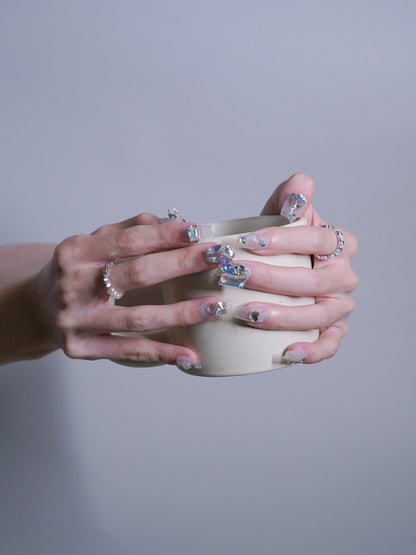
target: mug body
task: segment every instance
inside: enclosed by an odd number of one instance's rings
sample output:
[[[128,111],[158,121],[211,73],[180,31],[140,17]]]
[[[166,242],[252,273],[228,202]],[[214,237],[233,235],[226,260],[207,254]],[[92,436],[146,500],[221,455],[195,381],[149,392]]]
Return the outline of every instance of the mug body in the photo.
[[[307,305],[315,302],[314,298],[293,297],[268,293],[242,288],[218,285],[218,277],[216,268],[208,271],[185,276],[166,281],[162,286],[165,303],[172,303],[212,295],[227,303],[228,311],[217,320],[208,321],[192,326],[169,328],[168,333],[170,342],[183,345],[193,349],[199,354],[202,368],[186,371],[194,375],[219,377],[258,373],[288,366],[282,361],[282,356],[289,345],[298,342],[315,342],[319,336],[319,330],[297,331],[275,331],[253,328],[234,318],[233,313],[237,307],[250,302],[262,302],[293,306]],[[311,268],[311,257],[306,255],[290,254],[267,256],[259,256],[241,248],[239,236],[265,227],[280,226],[287,221],[280,216],[260,216],[255,217],[211,223],[215,236],[204,241],[228,244],[233,248],[235,254],[234,261],[243,260],[248,261],[253,260],[276,266]],[[305,225],[305,221],[301,219],[286,227]]]

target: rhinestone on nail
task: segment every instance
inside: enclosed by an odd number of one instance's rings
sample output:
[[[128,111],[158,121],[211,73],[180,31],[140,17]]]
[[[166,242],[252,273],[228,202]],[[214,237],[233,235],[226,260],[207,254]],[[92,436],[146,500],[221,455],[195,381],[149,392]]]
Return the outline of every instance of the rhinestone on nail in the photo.
[[[243,288],[250,274],[250,271],[248,267],[238,262],[233,264],[227,263],[222,264],[220,267],[221,274],[218,283],[220,285],[224,285],[236,287]]]
[[[234,257],[234,251],[229,245],[217,244],[207,249],[204,253],[204,257],[207,263],[218,264],[226,263],[232,261]]]

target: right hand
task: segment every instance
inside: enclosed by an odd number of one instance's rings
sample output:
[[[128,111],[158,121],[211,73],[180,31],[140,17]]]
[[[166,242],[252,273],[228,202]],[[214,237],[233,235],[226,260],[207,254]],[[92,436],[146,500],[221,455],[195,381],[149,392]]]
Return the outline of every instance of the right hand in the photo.
[[[111,332],[150,332],[173,326],[189,325],[216,318],[212,314],[212,309],[218,299],[214,297],[206,297],[168,305],[143,304],[129,307],[110,304],[102,276],[102,270],[106,262],[134,257],[113,266],[109,273],[112,286],[120,292],[141,289],[146,293],[146,288],[178,276],[203,271],[216,266],[206,262],[202,253],[213,243],[191,244],[184,238],[184,231],[190,224],[184,222],[172,221],[161,224],[156,216],[145,213],[123,222],[102,227],[90,235],[81,235],[70,237],[57,246],[51,260],[32,280],[36,311],[52,345],[59,347],[71,358],[92,359],[106,358],[148,362],[155,361],[171,364],[178,364],[178,359],[189,364],[198,364],[198,355],[190,349],[145,337],[116,335]]]

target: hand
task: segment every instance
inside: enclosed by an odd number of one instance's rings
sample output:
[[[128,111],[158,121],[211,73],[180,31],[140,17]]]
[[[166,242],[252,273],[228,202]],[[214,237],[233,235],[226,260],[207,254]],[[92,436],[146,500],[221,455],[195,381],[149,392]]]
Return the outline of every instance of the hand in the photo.
[[[291,307],[263,303],[249,304],[239,308],[236,315],[253,327],[276,330],[299,330],[320,329],[320,338],[314,343],[295,343],[287,349],[284,359],[287,363],[296,362],[314,363],[333,356],[337,351],[340,341],[347,331],[347,318],[354,308],[354,302],[350,295],[357,285],[359,279],[349,264],[357,249],[356,239],[349,232],[342,230],[345,241],[345,247],[340,255],[327,261],[313,257],[313,269],[273,267],[260,263],[247,263],[251,271],[246,287],[278,294],[302,297],[315,297],[317,304],[305,306]],[[264,207],[262,214],[280,214],[283,203],[290,193],[301,193],[308,201],[299,212],[309,225],[290,228],[280,227],[265,229],[254,233],[250,239],[252,252],[262,255],[293,253],[326,255],[331,253],[337,248],[337,237],[333,230],[320,227],[325,223],[319,216],[311,203],[314,187],[312,179],[304,174],[295,174],[277,188]],[[256,241],[267,244],[261,248],[255,245]],[[256,322],[252,321],[254,312]]]
[[[149,287],[176,276],[202,271],[214,267],[204,260],[203,251],[210,247],[209,243],[190,245],[188,232],[190,224],[178,221],[171,221],[161,224],[154,215],[143,214],[120,223],[102,227],[92,234],[75,236],[65,240],[56,248],[52,260],[32,281],[33,297],[36,301],[35,312],[42,315],[41,323],[51,345],[62,348],[69,357],[88,359],[110,358],[137,361],[158,361],[170,364],[198,364],[195,353],[186,347],[171,344],[146,337],[116,335],[111,332],[150,332],[173,326],[189,325],[216,318],[217,297],[206,297],[170,305],[119,306],[110,304],[102,273],[105,263],[113,260],[126,259],[110,268],[108,276],[115,291],[142,290],[145,298]]]

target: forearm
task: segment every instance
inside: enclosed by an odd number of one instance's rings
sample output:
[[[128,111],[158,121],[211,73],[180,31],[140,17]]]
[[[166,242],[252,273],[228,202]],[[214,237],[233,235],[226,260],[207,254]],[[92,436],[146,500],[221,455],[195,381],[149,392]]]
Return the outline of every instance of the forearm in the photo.
[[[48,261],[52,254],[55,245],[47,244],[0,245],[0,255],[2,262],[0,270],[0,364],[21,360],[38,358],[47,354],[57,348],[49,342],[48,336],[37,311],[35,276]]]

